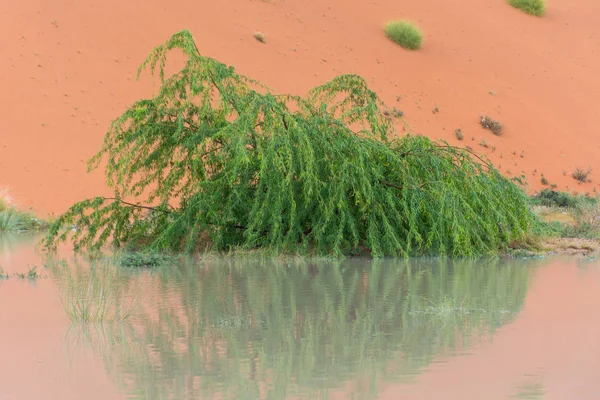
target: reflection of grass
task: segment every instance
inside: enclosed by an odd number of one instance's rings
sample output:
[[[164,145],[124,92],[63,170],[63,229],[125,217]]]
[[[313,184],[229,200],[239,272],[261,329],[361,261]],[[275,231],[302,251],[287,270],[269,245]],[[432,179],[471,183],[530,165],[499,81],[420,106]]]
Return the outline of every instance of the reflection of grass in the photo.
[[[538,400],[543,399],[545,394],[544,384],[537,382],[532,382],[530,383],[524,384],[518,387],[518,392],[512,397],[515,399]]]
[[[54,271],[59,287],[60,301],[67,316],[74,322],[88,322],[121,321],[125,320],[131,316],[137,304],[137,293],[132,293],[121,277],[120,269],[109,266],[104,266],[86,271],[76,269],[72,270],[65,266],[55,266]]]
[[[17,273],[15,274],[18,278],[23,280],[26,279],[34,281],[41,278],[41,276],[37,271],[37,266],[32,266],[34,267],[29,267],[27,273]]]
[[[442,317],[448,317],[465,316],[475,314],[487,314],[501,316],[512,313],[511,311],[504,309],[498,309],[468,308],[464,307],[464,302],[467,298],[459,299],[452,299],[447,296],[443,296],[437,303],[431,300],[423,299],[430,304],[426,306],[418,306],[408,312],[411,315],[422,315]]]
[[[48,276],[43,276],[37,272],[37,265],[32,267],[28,267],[28,272],[17,272],[12,274],[12,277],[17,278],[21,280],[27,280],[31,282],[35,282],[39,279],[47,277]],[[7,274],[0,266],[0,280],[7,280],[11,278],[11,275]]]

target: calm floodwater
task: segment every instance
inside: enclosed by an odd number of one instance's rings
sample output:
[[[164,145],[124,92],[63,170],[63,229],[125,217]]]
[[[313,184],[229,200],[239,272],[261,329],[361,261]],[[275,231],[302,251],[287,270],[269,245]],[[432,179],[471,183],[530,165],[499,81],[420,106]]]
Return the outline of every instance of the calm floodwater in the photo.
[[[592,258],[558,258],[529,260],[444,262],[436,260],[390,261],[351,260],[340,263],[328,263],[222,260],[183,262],[151,271],[118,268],[102,261],[91,265],[65,252],[60,260],[44,265],[34,248],[35,238],[0,236],[0,266],[8,275],[26,271],[33,265],[44,277],[35,281],[14,277],[0,281],[0,400],[77,399],[95,400],[130,399],[462,399],[600,399],[600,262]],[[73,296],[89,285],[108,286],[122,313],[133,309],[133,315],[123,323],[71,324],[60,301]]]

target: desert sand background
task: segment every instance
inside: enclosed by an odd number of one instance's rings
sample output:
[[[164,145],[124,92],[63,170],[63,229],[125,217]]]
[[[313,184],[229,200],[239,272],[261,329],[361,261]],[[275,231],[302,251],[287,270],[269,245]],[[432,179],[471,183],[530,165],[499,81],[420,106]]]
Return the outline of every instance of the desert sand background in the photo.
[[[102,170],[87,174],[85,161],[99,149],[110,122],[137,99],[152,95],[152,79],[145,74],[138,83],[135,79],[136,69],[151,49],[182,29],[191,30],[202,53],[236,67],[239,72],[258,79],[277,91],[301,94],[341,73],[360,73],[388,105],[401,109],[411,132],[483,152],[508,176],[526,175],[529,193],[542,189],[541,174],[559,189],[591,193],[600,188],[600,130],[597,123],[600,119],[600,30],[598,26],[600,3],[593,0],[550,0],[545,17],[535,18],[511,7],[503,0],[463,0],[454,3],[435,0],[373,0],[369,1],[315,0],[170,0],[114,0],[92,1],[70,0],[6,0],[0,9],[0,76],[2,121],[0,137],[0,187],[8,188],[13,201],[22,208],[33,208],[40,216],[64,211],[70,204],[87,197],[109,193],[104,182]],[[422,50],[410,52],[387,40],[381,26],[390,19],[410,19],[426,33]],[[504,134],[498,137],[480,127],[479,116],[486,113],[506,126]],[[591,182],[579,184],[569,174],[577,168],[592,169]],[[251,36],[258,30],[267,37],[264,45]],[[461,128],[466,139],[458,142],[453,131]],[[399,122],[397,134],[405,134]],[[485,138],[488,148],[478,145]]]

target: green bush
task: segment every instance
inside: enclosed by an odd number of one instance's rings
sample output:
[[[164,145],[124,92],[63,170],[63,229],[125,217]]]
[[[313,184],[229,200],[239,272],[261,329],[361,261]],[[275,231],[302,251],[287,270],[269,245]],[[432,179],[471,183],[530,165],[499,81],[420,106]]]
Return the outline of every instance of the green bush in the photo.
[[[545,12],[546,5],[544,0],[508,0],[508,3],[512,6],[534,16],[542,16]]]
[[[415,50],[420,48],[422,43],[422,32],[410,22],[401,20],[402,21],[392,21],[387,23],[384,28],[384,31],[388,38],[406,49]]]
[[[580,195],[573,195],[566,192],[556,191],[551,189],[545,188],[537,195],[531,197],[531,205],[539,205],[549,207],[561,207],[578,208],[586,204],[590,204],[594,205],[598,202],[597,198]]]
[[[359,75],[343,75],[311,90],[307,97],[277,94],[216,60],[201,56],[189,31],[182,31],[153,51],[141,68],[157,69],[163,79],[158,96],[136,102],[112,124],[100,152],[92,160],[91,167],[107,158],[106,179],[115,192],[113,198],[97,197],[77,203],[51,225],[45,245],[51,248],[70,237],[77,246],[96,250],[109,241],[118,246],[135,241],[146,243],[146,250],[198,251],[207,249],[225,251],[239,247],[250,250],[260,248],[276,252],[344,255],[362,251],[377,256],[402,256],[432,254],[464,256],[494,253],[526,234],[534,218],[528,208],[528,201],[523,191],[483,159],[464,150],[414,135],[398,136],[381,110],[384,104]],[[170,49],[181,49],[188,59],[184,69],[164,79],[163,67]],[[133,203],[122,198],[136,198]]]

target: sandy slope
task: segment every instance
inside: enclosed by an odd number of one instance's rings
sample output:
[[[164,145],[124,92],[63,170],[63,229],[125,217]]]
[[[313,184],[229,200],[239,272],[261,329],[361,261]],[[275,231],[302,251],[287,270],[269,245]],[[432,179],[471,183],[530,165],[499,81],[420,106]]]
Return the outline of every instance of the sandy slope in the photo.
[[[99,2],[71,0],[5,1],[0,11],[0,107],[3,116],[0,137],[0,186],[9,185],[13,197],[21,206],[32,206],[41,213],[63,211],[71,202],[106,191],[101,173],[86,174],[85,160],[98,149],[108,124],[134,100],[152,93],[151,79],[135,83],[135,69],[152,48],[183,27],[192,31],[202,52],[237,67],[239,71],[263,81],[277,90],[301,94],[339,73],[358,73],[365,77],[386,102],[403,110],[413,131],[470,147],[488,154],[509,175],[526,173],[532,191],[540,188],[540,173],[563,189],[592,192],[600,181],[600,132],[598,128],[600,89],[600,35],[597,25],[600,3],[593,0],[552,0],[545,18],[530,17],[506,5],[504,0],[463,0],[458,3],[433,0],[378,0],[349,2],[345,0],[230,0],[212,1],[104,0]],[[407,52],[385,39],[380,26],[389,18],[411,18],[427,32],[423,49],[417,52]],[[497,137],[479,127],[478,118],[482,112],[498,119],[507,127],[503,136]],[[578,185],[568,174],[576,168],[593,168],[592,183]],[[266,33],[267,44],[259,44],[251,35],[256,30]],[[461,127],[466,137],[462,143],[455,140],[454,129]],[[477,145],[484,137],[489,145],[487,149]]]

